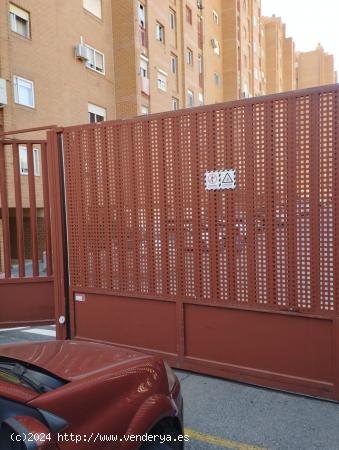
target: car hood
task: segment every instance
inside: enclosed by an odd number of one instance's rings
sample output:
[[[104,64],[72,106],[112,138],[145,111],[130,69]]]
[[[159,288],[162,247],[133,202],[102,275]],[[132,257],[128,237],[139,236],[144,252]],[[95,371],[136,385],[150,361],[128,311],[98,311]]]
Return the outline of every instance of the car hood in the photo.
[[[63,379],[70,381],[88,376],[102,370],[126,363],[130,364],[131,360],[146,358],[142,353],[137,352],[114,346],[90,342],[86,342],[74,340],[67,340],[63,341],[57,340],[42,342],[26,343],[3,345],[0,346],[0,356],[28,363],[41,368]]]

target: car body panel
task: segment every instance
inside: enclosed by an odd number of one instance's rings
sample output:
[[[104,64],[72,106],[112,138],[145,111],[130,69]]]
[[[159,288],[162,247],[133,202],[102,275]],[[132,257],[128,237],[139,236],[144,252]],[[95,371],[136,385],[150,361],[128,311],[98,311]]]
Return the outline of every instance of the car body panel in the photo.
[[[127,362],[132,359],[143,358],[146,356],[140,353],[112,346],[96,343],[73,340],[57,341],[28,342],[19,345],[15,344],[5,345],[1,346],[1,356],[16,359],[42,368],[66,380],[71,381],[79,378],[83,378],[103,370],[103,368],[112,368],[119,364]]]
[[[170,392],[167,370],[162,359],[137,352],[108,345],[74,340],[75,341],[53,341],[23,344],[13,344],[0,347],[0,356],[28,363],[65,379],[67,383],[49,392],[38,395],[33,391],[30,397],[21,393],[28,406],[51,413],[63,419],[68,423],[68,427],[60,431],[61,435],[65,433],[83,436],[88,440],[90,435],[91,442],[83,442],[79,445],[71,441],[58,442],[60,449],[69,450],[76,448],[80,450],[93,448],[93,440],[95,436],[111,435],[144,434],[151,431],[152,427],[164,418],[172,417],[181,422],[181,398],[178,380]],[[130,450],[138,449],[141,443],[121,441],[115,448]],[[95,449],[112,449],[112,442],[104,442],[99,439],[95,443]],[[19,396],[19,392],[13,394]]]

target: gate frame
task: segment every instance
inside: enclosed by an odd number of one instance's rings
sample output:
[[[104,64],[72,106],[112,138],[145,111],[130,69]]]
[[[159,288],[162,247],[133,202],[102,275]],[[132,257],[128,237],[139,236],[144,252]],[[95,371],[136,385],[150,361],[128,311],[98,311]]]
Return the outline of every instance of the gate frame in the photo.
[[[54,282],[53,272],[50,221],[51,217],[50,210],[50,190],[48,176],[48,144],[46,139],[17,139],[10,136],[54,129],[55,125],[0,132],[0,155],[1,191],[0,195],[3,225],[3,235],[5,270],[5,278],[0,280],[0,288],[2,295],[14,302],[14,306],[19,307],[21,298],[39,297],[51,294],[50,284]],[[30,211],[33,211],[31,235],[32,243],[32,276],[25,277],[25,265],[22,221],[23,215],[21,177],[19,170],[19,145],[26,145],[31,151],[34,144],[40,145],[41,170],[44,210],[49,212],[45,215],[47,262],[47,276],[39,276],[36,235],[36,212],[35,203],[36,199],[35,184],[35,177],[32,171],[28,176]],[[16,231],[19,266],[19,272],[18,277],[12,277],[10,265],[11,258],[10,246],[9,214],[5,146],[11,146],[14,160],[15,205],[17,221],[17,227]],[[19,320],[10,319],[0,322],[0,329],[9,327],[54,324],[54,317],[39,318],[35,319],[26,308],[21,315],[18,312]],[[33,157],[28,150],[28,163],[32,170],[33,164]],[[36,312],[41,311],[41,304],[35,304]],[[48,300],[54,310],[54,298]],[[45,310],[42,316],[49,315],[50,311]],[[10,306],[6,304],[6,310],[10,310]],[[13,315],[9,311],[9,316]]]
[[[47,141],[50,152],[48,168],[49,179],[51,196],[50,200],[51,206],[51,232],[54,237],[52,241],[52,246],[54,277],[54,296],[56,331],[56,339],[71,339],[71,329],[74,319],[70,305],[69,298],[69,281],[68,258],[67,226],[66,215],[65,182],[64,178],[62,133],[64,129],[56,126],[47,132]]]

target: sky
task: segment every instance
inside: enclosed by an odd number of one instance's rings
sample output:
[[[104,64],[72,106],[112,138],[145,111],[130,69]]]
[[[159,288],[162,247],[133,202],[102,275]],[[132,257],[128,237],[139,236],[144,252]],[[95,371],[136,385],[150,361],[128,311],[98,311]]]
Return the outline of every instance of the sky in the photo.
[[[268,16],[274,14],[281,17],[287,28],[287,37],[293,37],[296,44],[296,51],[307,51],[315,49],[318,43],[321,43],[327,53],[334,54],[335,60],[336,70],[339,70],[339,0],[262,0],[262,14]]]

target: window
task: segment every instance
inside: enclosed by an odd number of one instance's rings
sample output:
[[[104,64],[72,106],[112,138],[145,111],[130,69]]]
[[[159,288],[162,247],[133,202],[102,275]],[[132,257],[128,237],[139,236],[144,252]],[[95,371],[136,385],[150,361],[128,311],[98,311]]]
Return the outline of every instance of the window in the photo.
[[[204,105],[204,97],[202,93],[199,93],[199,104],[200,106]]]
[[[172,110],[178,110],[179,108],[179,99],[178,99],[174,97],[172,97]]]
[[[217,39],[215,38],[214,37],[211,41],[211,42],[213,49],[214,53],[218,55],[220,55],[220,45]]]
[[[93,48],[86,45],[87,49],[89,50],[88,55],[89,53],[89,59],[86,63],[86,67],[90,68],[90,69],[100,73],[103,74],[105,73],[104,56],[104,54]]]
[[[165,30],[163,25],[158,22],[157,21],[156,28],[156,39],[161,42],[164,43],[165,41]]]
[[[140,60],[140,75],[144,78],[149,78],[148,71],[149,73],[148,64],[148,60],[141,57]]]
[[[94,104],[88,103],[88,108],[89,122],[92,123],[101,122],[105,120],[106,120],[106,109],[102,107],[100,107]]]
[[[147,58],[142,55],[141,54],[140,61],[140,66],[141,86],[141,92],[147,95],[150,95],[150,91],[149,72],[149,63]]]
[[[165,72],[158,70],[157,75],[157,83],[158,89],[162,90],[163,91],[167,91],[167,75]]]
[[[14,95],[14,99],[15,103],[19,104],[33,108],[35,107],[34,92],[34,84],[32,81],[16,76],[13,77]]]
[[[190,23],[188,24],[192,25],[192,9],[190,7],[186,6],[186,19],[187,23]]]
[[[214,82],[217,87],[221,86],[220,85],[220,75],[218,73],[214,73]]]
[[[203,59],[202,55],[198,55],[198,66],[199,74],[202,74],[203,72]]]
[[[149,107],[144,105],[142,105],[141,108],[141,115],[148,115],[149,113]]]
[[[10,3],[9,7],[10,17],[10,25],[12,31],[19,34],[29,39],[30,35],[30,18],[29,13],[14,5]]]
[[[139,2],[138,3],[138,21],[140,29],[139,32],[140,40],[141,44],[143,47],[147,47],[147,43],[146,24],[146,7],[143,3]]]
[[[94,15],[100,18],[102,18],[102,0],[83,0],[83,6],[86,10],[90,12]]]
[[[212,13],[213,15],[213,21],[217,26],[219,23],[219,16],[218,14],[214,9]]]
[[[189,107],[193,107],[194,105],[194,95],[193,91],[188,89],[187,92],[187,106]]]
[[[25,145],[19,145],[19,154],[20,170],[20,174],[23,175],[28,175],[28,161],[27,146]],[[40,160],[39,149],[37,148],[33,148],[33,157],[34,175],[36,176],[40,176]]]
[[[199,80],[199,87],[203,88],[204,84],[203,74],[204,68],[203,59],[202,55],[198,55],[198,62]]]
[[[257,68],[254,68],[254,75],[255,79],[259,80],[257,79],[259,79],[258,70]]]
[[[178,59],[176,55],[172,54],[171,55],[171,72],[174,74],[178,73],[177,72],[178,63]]]
[[[169,18],[170,27],[173,31],[174,30],[176,29],[176,12],[174,10],[170,9]]]
[[[189,48],[187,48],[186,58],[187,64],[192,66],[193,64],[193,51]]]
[[[248,98],[249,96],[249,91],[247,82],[245,82],[243,86],[243,98]]]
[[[144,29],[146,28],[145,15],[145,5],[139,2],[138,5],[138,20],[140,27],[142,27]]]

